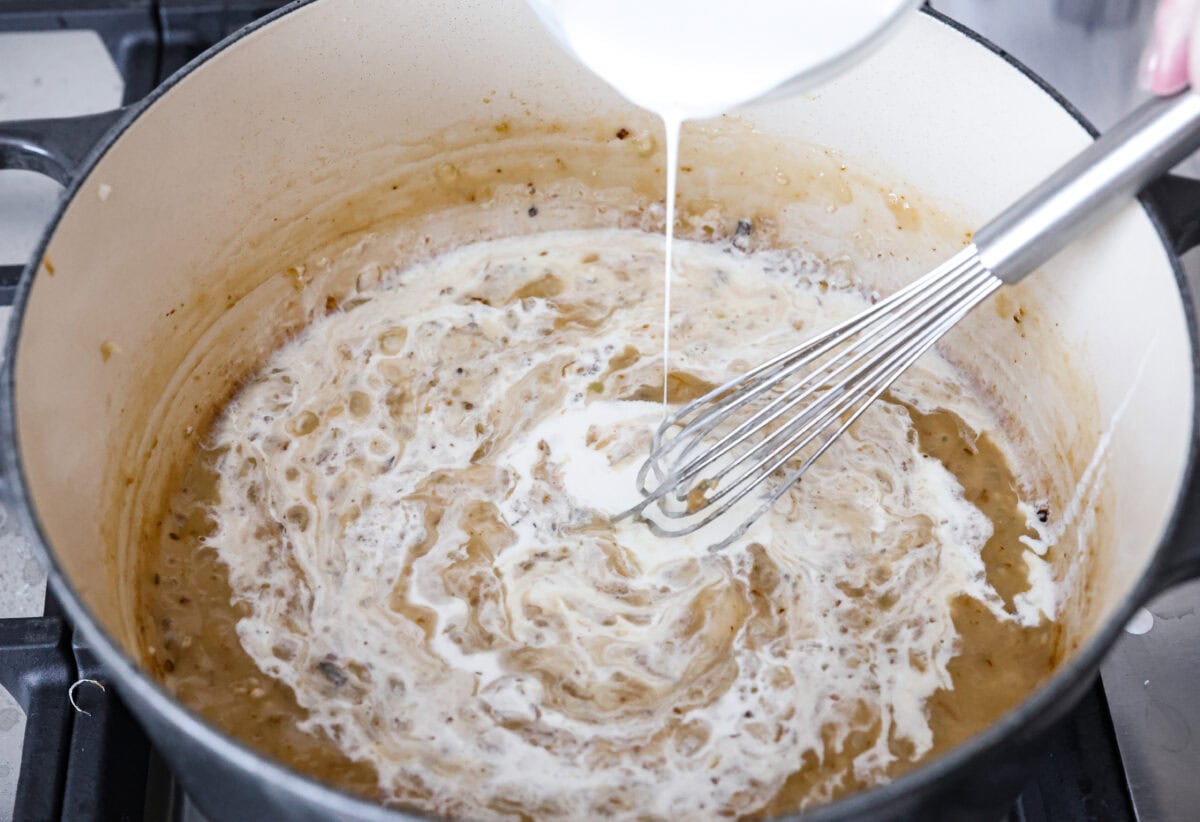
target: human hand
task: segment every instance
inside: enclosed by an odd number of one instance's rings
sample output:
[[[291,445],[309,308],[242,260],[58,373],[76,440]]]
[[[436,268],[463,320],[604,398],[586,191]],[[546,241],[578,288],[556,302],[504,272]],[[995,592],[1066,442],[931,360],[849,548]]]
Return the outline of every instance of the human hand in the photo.
[[[1200,0],[1161,0],[1156,10],[1153,36],[1141,64],[1139,81],[1143,88],[1157,95],[1172,94],[1190,85],[1200,91]]]

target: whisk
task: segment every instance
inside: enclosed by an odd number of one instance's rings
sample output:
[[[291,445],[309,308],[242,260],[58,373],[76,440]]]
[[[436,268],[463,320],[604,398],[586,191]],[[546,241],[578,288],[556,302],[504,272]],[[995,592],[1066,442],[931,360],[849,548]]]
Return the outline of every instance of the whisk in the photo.
[[[686,536],[719,520],[729,524],[709,545],[715,551],[743,535],[830,447],[898,377],[972,309],[1001,287],[1018,281],[1200,145],[1200,95],[1186,91],[1172,97],[1153,100],[1134,112],[975,234],[973,244],[921,278],[854,317],[708,392],[670,415],[653,436],[650,453],[637,476],[641,502],[620,516],[643,519],[655,533],[670,537]]]

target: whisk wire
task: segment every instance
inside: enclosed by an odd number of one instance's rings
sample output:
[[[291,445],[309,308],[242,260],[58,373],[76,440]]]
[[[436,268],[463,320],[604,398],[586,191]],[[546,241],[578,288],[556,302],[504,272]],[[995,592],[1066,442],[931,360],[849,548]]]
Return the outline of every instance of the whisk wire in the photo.
[[[826,449],[905,368],[925,351],[943,332],[942,326],[956,321],[954,313],[948,319],[934,326],[931,333],[926,333],[887,354],[877,358],[870,364],[872,378],[855,385],[854,389],[841,389],[837,394],[838,402],[828,407],[814,419],[799,416],[782,431],[789,435],[757,464],[727,484],[715,495],[704,500],[708,506],[718,505],[731,493],[741,488],[736,498],[729,501],[729,505],[735,504],[758,485],[758,478],[765,479],[792,460],[818,437],[835,420],[843,416],[868,393],[872,395],[820,448],[802,467],[802,471]],[[669,518],[683,518],[696,512],[664,508],[662,513]],[[779,439],[778,433],[764,442],[769,444]],[[761,444],[746,454],[751,454],[765,446]],[[724,472],[730,471],[734,465],[722,467]],[[737,461],[744,461],[745,455]],[[784,482],[785,487],[792,482]]]
[[[982,284],[961,308],[946,320],[944,324],[926,338],[886,376],[867,400],[829,437],[820,446],[802,465],[780,482],[764,501],[729,534],[711,546],[711,550],[720,550],[740,538],[759,517],[775,504],[778,500],[826,451],[897,378],[922,355],[951,327],[977,304],[997,289],[1001,284],[993,278],[993,282]],[[703,523],[688,528],[681,532],[672,532],[677,535],[690,533],[722,516],[727,511],[721,510],[708,515]],[[654,527],[660,535],[667,535],[666,530]]]
[[[662,536],[681,536],[694,532],[727,514],[772,476],[784,475],[753,512],[712,548],[719,549],[742,535],[764,510],[770,507],[897,378],[963,316],[1001,285],[969,248],[930,273],[872,306],[869,310],[715,388],[669,417],[653,436],[651,454],[638,472],[637,483],[644,498],[620,517],[637,516]],[[765,403],[740,422],[733,418],[757,400]],[[781,470],[815,447],[791,473]],[[772,390],[780,393],[769,399],[761,399]],[[779,389],[794,378],[795,384]]]
[[[707,430],[708,421],[722,416],[723,411],[734,410],[750,402],[778,380],[791,374],[830,349],[843,343],[844,338],[908,297],[914,292],[945,276],[946,271],[956,267],[961,254],[903,289],[874,304],[870,308],[809,340],[768,360],[745,373],[726,382],[687,404],[673,414],[657,429],[651,444],[651,452],[659,452],[663,435],[696,410],[713,403],[718,398],[727,395],[725,400],[718,402],[698,420],[689,424],[694,431]],[[738,385],[760,382],[760,387],[737,394],[731,393]]]
[[[692,401],[676,412],[662,425],[655,436],[660,437],[675,422],[688,416],[691,412],[708,404],[714,399],[739,384],[752,382],[783,367],[792,372],[830,348],[840,344],[850,334],[858,328],[868,324],[878,315],[890,310],[896,303],[903,302],[913,293],[944,276],[947,270],[955,267],[957,256],[903,289],[873,304],[870,308],[791,349],[782,353]],[[758,391],[752,391],[736,398],[738,405],[750,401],[757,395]],[[785,376],[776,372],[775,376]]]
[[[685,464],[672,474],[676,484],[687,483],[707,467],[805,401],[824,386],[830,384],[882,347],[896,342],[887,333],[897,325],[905,332],[918,333],[937,317],[936,312],[960,297],[960,292],[972,284],[970,266],[957,266],[947,275],[936,271],[947,278],[942,290],[912,288],[907,304],[899,305],[879,328],[868,333],[858,345],[861,349],[847,359],[836,358],[770,402],[715,443],[705,449],[701,457]],[[755,446],[745,451],[730,464],[722,466],[722,471],[727,474],[795,429],[803,418],[798,416],[792,422],[773,432]],[[675,463],[681,463],[704,442],[704,435],[716,424],[715,420],[708,424],[693,423],[685,447],[673,458]],[[845,383],[839,383],[810,404],[805,411],[810,415],[821,410],[836,400]],[[658,453],[652,454],[651,460],[661,463],[680,439],[676,438]],[[911,322],[910,314],[927,314],[925,322]],[[772,381],[795,372],[796,368],[788,368]],[[723,406],[726,415],[735,407],[744,406],[744,402],[736,406]],[[851,373],[846,382],[852,384],[859,375]],[[717,503],[720,496],[711,499]]]

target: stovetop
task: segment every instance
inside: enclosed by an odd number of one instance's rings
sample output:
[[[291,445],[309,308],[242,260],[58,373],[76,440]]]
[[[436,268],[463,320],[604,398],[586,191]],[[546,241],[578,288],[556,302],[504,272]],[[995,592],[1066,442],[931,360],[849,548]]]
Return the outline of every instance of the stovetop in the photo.
[[[86,648],[80,645],[53,598],[45,599],[45,575],[6,512],[0,509],[0,821],[53,819],[92,820],[200,819],[119,700],[101,687],[106,677]],[[1192,738],[1200,725],[1200,702],[1192,695],[1200,674],[1200,584],[1181,587],[1151,604],[1136,633],[1127,633],[1109,656],[1099,681],[1042,750],[1035,777],[1007,818],[1027,822],[1071,820],[1193,820],[1200,812],[1200,741]],[[140,98],[178,67],[234,29],[282,4],[276,0],[0,0],[0,120],[73,115],[105,110]],[[1136,105],[1135,66],[1154,9],[1151,0],[934,0],[932,6],[986,35],[1037,71],[1103,130]],[[25,262],[52,211],[60,189],[46,179],[22,172],[0,172],[0,302],[8,292],[4,267]],[[1200,282],[1200,252],[1184,258],[1192,282]],[[11,309],[0,304],[0,332]]]

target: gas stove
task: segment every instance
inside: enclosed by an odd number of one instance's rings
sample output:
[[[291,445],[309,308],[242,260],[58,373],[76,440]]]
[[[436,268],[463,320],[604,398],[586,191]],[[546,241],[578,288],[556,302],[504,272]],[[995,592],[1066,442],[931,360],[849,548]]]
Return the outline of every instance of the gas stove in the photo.
[[[0,508],[0,820],[202,820],[116,695],[101,688],[106,676],[46,591],[44,574],[8,513]],[[1200,701],[1193,697],[1193,683],[1200,681],[1200,583],[1175,590],[1150,605],[1113,650],[1097,683],[1042,750],[1035,777],[1006,817],[1011,820],[1192,820],[1200,813],[1200,739]],[[269,0],[0,0],[0,120],[75,115],[106,110],[141,98],[177,68],[233,30],[283,4]],[[1154,10],[1150,0],[1026,0],[1020,4],[983,0],[934,0],[933,7],[987,36],[1042,76],[1102,130],[1136,105],[1135,68]],[[0,172],[0,331],[7,322],[13,283],[51,213],[60,189],[55,183],[25,172]],[[1193,282],[1200,282],[1200,253],[1183,260]]]

